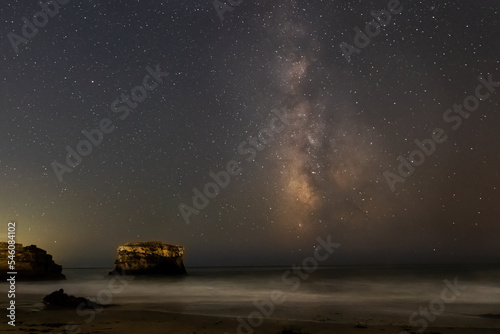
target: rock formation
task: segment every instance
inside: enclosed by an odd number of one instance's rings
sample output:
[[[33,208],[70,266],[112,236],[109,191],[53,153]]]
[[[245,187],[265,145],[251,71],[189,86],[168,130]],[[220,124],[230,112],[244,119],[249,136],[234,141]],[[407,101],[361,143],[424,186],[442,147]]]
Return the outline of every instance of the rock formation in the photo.
[[[149,274],[172,275],[184,275],[186,272],[183,261],[183,247],[156,242],[133,242],[118,247],[118,257],[115,262],[116,266],[114,272],[121,274],[134,275]]]
[[[16,280],[63,280],[66,278],[62,273],[62,266],[58,265],[53,261],[52,256],[48,254],[45,250],[38,248],[34,245],[23,247],[23,245],[16,243],[15,246],[15,273],[17,271]],[[11,271],[8,267],[8,254],[8,242],[0,242],[0,277],[3,279],[8,277],[7,272]]]
[[[78,307],[81,308],[101,308],[104,306],[82,297],[76,297],[71,295],[65,294],[63,288],[59,290],[54,292],[48,295],[43,298],[43,303],[48,307],[74,308]]]

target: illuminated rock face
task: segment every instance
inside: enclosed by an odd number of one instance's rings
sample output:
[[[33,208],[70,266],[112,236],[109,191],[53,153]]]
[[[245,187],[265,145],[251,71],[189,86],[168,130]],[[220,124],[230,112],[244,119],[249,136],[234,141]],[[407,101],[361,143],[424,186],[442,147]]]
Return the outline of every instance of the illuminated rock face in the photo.
[[[184,275],[186,272],[183,261],[183,247],[156,242],[133,242],[118,247],[118,257],[116,261],[115,272],[120,274],[135,275],[148,274],[171,275]]]
[[[8,242],[0,242],[0,277],[3,279],[8,276],[7,272],[13,271],[17,272],[16,280],[62,280],[66,279],[62,272],[62,266],[58,265],[53,261],[52,256],[48,254],[45,250],[39,248],[34,245],[23,247],[23,245],[16,243],[15,245],[14,270],[9,269],[8,264],[12,259],[9,258],[8,246]]]

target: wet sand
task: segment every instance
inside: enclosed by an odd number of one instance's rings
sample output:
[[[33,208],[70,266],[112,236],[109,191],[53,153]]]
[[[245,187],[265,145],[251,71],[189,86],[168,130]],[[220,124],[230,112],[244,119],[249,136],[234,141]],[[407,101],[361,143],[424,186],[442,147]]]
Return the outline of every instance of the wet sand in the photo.
[[[179,314],[163,312],[130,310],[123,310],[119,306],[105,309],[95,314],[95,318],[91,319],[90,313],[84,314],[85,310],[79,315],[73,310],[43,310],[39,311],[19,310],[16,315],[16,327],[8,326],[4,320],[0,325],[0,331],[7,333],[152,333],[198,334],[251,333],[274,334],[282,333],[284,329],[294,331],[289,333],[329,334],[334,333],[356,334],[389,333],[398,334],[405,330],[409,333],[416,333],[418,328],[414,328],[404,325],[381,325],[334,323],[327,320],[317,321],[304,321],[265,319],[261,326],[242,328],[236,318],[230,317]],[[500,332],[497,328],[428,327],[423,333],[460,334],[491,334]]]

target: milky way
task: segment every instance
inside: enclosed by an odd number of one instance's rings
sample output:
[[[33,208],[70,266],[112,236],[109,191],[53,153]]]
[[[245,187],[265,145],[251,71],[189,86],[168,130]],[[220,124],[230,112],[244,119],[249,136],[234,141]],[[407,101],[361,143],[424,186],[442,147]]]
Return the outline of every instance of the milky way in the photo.
[[[371,215],[377,214],[377,205],[383,205],[387,203],[376,203],[375,197],[384,197],[371,189],[370,184],[378,181],[374,173],[370,173],[368,169],[377,150],[369,138],[377,136],[373,131],[359,136],[361,125],[354,118],[355,105],[345,106],[341,117],[335,117],[335,96],[328,96],[325,88],[314,84],[322,77],[311,68],[323,66],[319,58],[322,50],[317,38],[298,20],[283,15],[276,18],[275,29],[270,29],[270,35],[280,47],[276,62],[277,75],[276,84],[283,98],[282,107],[293,121],[289,124],[277,149],[276,158],[281,169],[279,180],[283,192],[279,197],[284,215],[281,218],[287,227],[300,235],[302,230],[341,221],[356,223],[367,221]],[[286,14],[297,9],[297,4],[288,4]],[[341,102],[346,102],[344,97]]]
[[[126,241],[157,240],[185,245],[188,265],[254,265],[288,264],[307,255],[319,236],[329,235],[343,246],[334,263],[389,263],[498,261],[499,144],[498,132],[500,92],[494,92],[455,133],[446,127],[449,138],[393,193],[384,177],[384,172],[398,170],[398,156],[407,156],[416,149],[415,140],[427,139],[436,126],[448,127],[442,118],[447,109],[473,93],[480,75],[500,81],[498,1],[487,0],[470,4],[448,1],[435,4],[402,2],[403,10],[365,47],[346,61],[340,45],[353,42],[357,31],[373,18],[370,11],[384,9],[388,2],[298,1],[244,1],[221,20],[211,1],[155,3],[69,2],[27,43],[20,44],[17,54],[7,37],[9,32],[22,34],[23,19],[40,10],[36,3],[4,3],[0,7],[1,42],[0,157],[0,221],[18,220],[18,241],[47,249],[62,265],[105,266],[112,264],[116,246]],[[67,145],[74,145],[102,119],[117,117],[110,109],[110,103],[143,81],[146,68],[158,65],[170,75],[111,133],[106,135],[98,148],[60,182],[50,166],[65,159]],[[242,171],[187,226],[179,212],[179,203],[190,203],[194,190],[210,181],[210,172],[221,171],[233,158],[241,162]],[[276,115],[288,114],[289,123],[249,162],[237,151],[240,144],[263,130]]]

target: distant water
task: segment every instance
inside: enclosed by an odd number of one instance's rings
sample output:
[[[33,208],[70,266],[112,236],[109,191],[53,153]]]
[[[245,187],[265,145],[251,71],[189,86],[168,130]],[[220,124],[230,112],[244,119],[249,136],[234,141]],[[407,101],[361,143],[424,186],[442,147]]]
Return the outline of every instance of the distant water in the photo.
[[[251,312],[258,310],[254,303],[264,303],[272,318],[330,322],[358,322],[370,324],[394,323],[403,325],[408,323],[410,315],[421,307],[429,307],[429,303],[441,297],[442,290],[446,287],[444,280],[454,282],[456,277],[459,286],[467,286],[453,302],[445,305],[445,311],[431,323],[436,326],[470,326],[500,328],[499,319],[480,317],[481,314],[500,314],[500,266],[486,265],[468,266],[402,266],[338,267],[320,268],[306,276],[291,273],[289,267],[279,268],[188,268],[189,275],[185,277],[124,277],[119,279],[107,275],[109,269],[64,269],[67,281],[18,283],[19,307],[35,310],[42,308],[41,297],[53,291],[62,288],[69,294],[86,297],[107,304],[113,304],[116,309],[132,309],[225,316],[246,316]],[[277,304],[271,302],[272,291],[281,291],[285,302]]]

